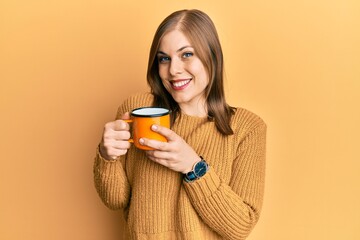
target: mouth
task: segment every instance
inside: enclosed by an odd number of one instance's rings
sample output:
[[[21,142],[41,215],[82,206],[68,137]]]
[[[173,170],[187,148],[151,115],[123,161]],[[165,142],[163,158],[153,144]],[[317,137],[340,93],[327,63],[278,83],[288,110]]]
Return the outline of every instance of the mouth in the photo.
[[[186,88],[190,82],[191,82],[192,78],[188,79],[174,80],[170,81],[171,85],[174,90],[181,90]]]

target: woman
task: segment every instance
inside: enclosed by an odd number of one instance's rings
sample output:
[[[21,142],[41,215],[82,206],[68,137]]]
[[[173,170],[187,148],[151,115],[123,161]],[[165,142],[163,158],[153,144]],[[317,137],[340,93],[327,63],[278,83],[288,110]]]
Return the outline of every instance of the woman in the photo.
[[[98,149],[94,167],[95,183],[98,192],[104,203],[111,209],[124,209],[131,239],[245,239],[258,221],[262,205],[264,188],[266,125],[258,116],[242,108],[231,108],[225,101],[223,86],[223,55],[216,30],[211,20],[206,14],[198,10],[181,10],[173,13],[162,22],[156,31],[150,52],[147,79],[152,93],[139,94],[128,98],[118,109],[117,120],[106,124],[102,140]],[[143,151],[134,147],[127,141],[130,137],[129,126],[124,120],[129,118],[129,110],[145,106],[160,106],[172,110],[172,129],[154,125],[151,129],[166,137],[168,142],[161,142],[149,139],[141,139],[141,143],[156,150]]]

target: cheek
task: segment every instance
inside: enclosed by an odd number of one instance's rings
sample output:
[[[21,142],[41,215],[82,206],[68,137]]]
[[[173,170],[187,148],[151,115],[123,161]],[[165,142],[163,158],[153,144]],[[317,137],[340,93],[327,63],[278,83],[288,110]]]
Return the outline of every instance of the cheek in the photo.
[[[169,93],[171,89],[171,85],[170,82],[166,79],[168,79],[167,70],[166,66],[162,65],[163,66],[159,66],[159,75],[162,83],[165,88]]]
[[[171,87],[170,82],[165,79],[161,77],[161,76],[160,74],[161,80],[161,82],[162,84],[169,93],[171,89]]]
[[[202,84],[207,86],[209,83],[209,74],[208,74],[206,69],[205,68],[202,64],[200,64],[195,67],[197,68],[193,68],[193,72],[197,75],[198,79],[199,80],[200,80]]]
[[[160,65],[158,71],[159,75],[161,79],[166,79],[166,67],[162,65]]]
[[[207,69],[206,71],[205,67],[200,60],[201,59],[197,59],[193,61],[192,64],[189,64],[188,68],[193,74],[198,76],[203,79],[206,78],[208,78]]]
[[[209,80],[209,76],[206,71],[204,74],[204,82],[206,86],[208,86],[210,81]]]

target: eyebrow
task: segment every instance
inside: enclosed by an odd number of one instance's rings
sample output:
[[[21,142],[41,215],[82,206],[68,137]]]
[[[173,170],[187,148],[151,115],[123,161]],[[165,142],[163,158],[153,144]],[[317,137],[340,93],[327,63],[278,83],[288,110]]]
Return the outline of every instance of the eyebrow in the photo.
[[[179,52],[187,48],[194,48],[189,45],[185,45],[187,46],[184,46],[178,49],[176,52]],[[158,51],[157,54],[160,54],[167,55],[167,54],[161,51]]]

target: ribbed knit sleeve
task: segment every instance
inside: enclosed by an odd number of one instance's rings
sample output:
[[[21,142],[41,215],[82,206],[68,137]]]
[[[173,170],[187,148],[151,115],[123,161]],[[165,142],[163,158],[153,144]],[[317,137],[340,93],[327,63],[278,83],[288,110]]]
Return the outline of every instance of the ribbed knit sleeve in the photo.
[[[130,186],[126,177],[121,161],[124,161],[124,157],[122,157],[116,161],[109,161],[102,158],[98,149],[97,151],[94,166],[94,181],[96,189],[100,197],[105,205],[109,208],[115,210],[123,208],[128,204],[130,193]]]
[[[106,206],[114,210],[124,208],[128,205],[130,196],[131,189],[125,170],[127,158],[127,155],[121,156],[118,160],[114,161],[109,161],[101,157],[98,147],[97,149],[94,164],[93,173],[94,171],[94,181],[96,189],[100,197]],[[132,109],[145,106],[150,106],[152,103],[152,95],[148,93],[143,94],[138,94],[130,97],[119,107],[117,112],[116,119],[120,119],[121,116],[126,112],[130,112]]]
[[[184,183],[186,191],[194,207],[204,222],[225,239],[244,239],[248,236],[258,220],[260,214],[264,190],[265,166],[266,125],[260,118],[252,119],[251,126],[246,127],[246,133],[239,133],[237,128],[235,134],[235,140],[236,157],[233,161],[232,165],[230,181],[226,184],[211,166],[209,172],[202,178],[191,183]],[[215,161],[221,161],[220,158]]]

